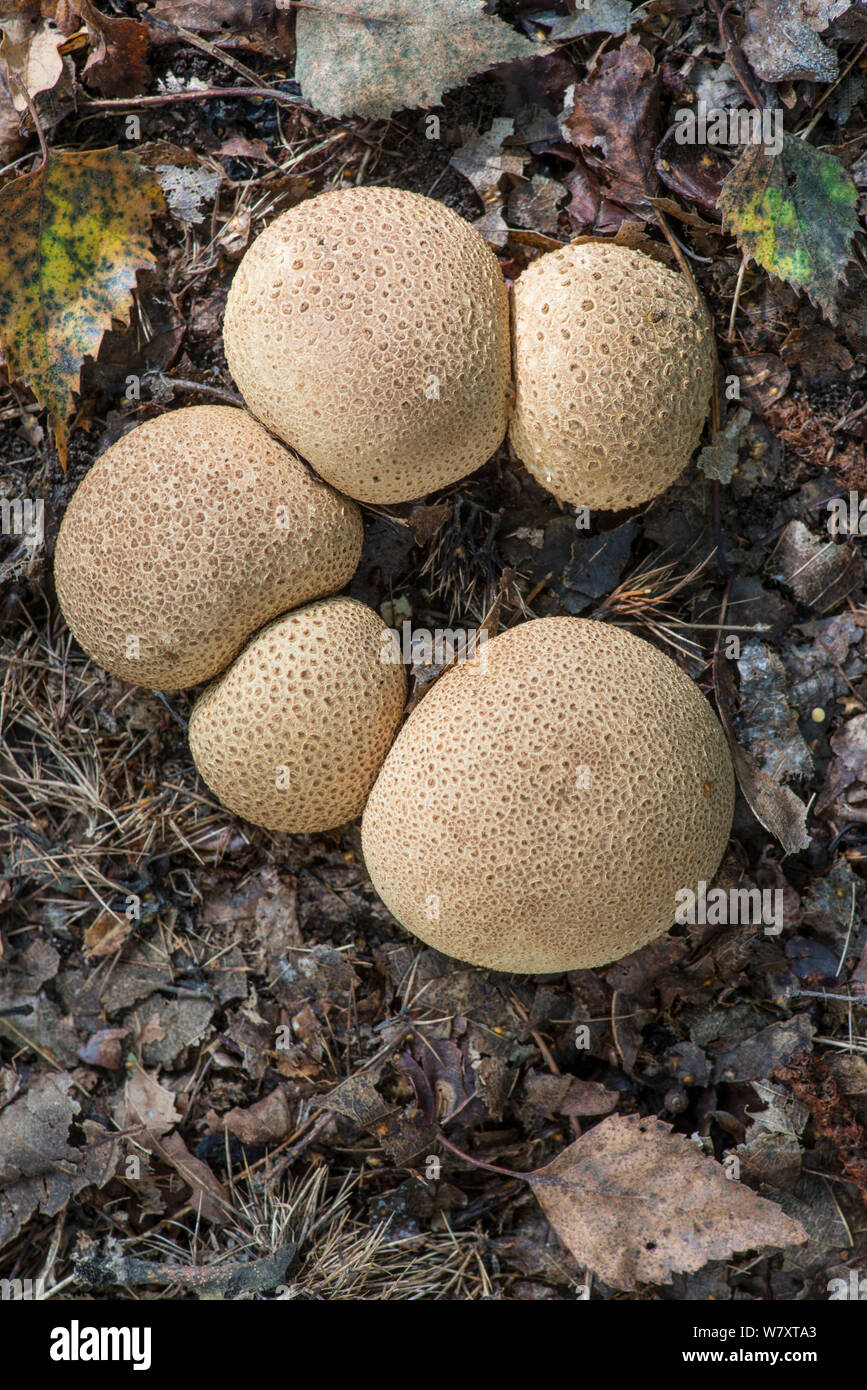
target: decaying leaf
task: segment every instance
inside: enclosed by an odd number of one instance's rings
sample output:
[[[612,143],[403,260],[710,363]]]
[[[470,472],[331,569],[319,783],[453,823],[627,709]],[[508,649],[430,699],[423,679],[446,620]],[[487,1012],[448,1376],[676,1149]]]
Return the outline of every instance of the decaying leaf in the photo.
[[[153,1143],[171,1130],[182,1119],[177,1107],[177,1096],[159,1083],[156,1077],[137,1067],[127,1080],[114,1108],[114,1116],[120,1130],[133,1133],[138,1143],[145,1147],[151,1147]]]
[[[21,130],[21,117],[15,109],[10,96],[5,89],[0,73],[0,157],[3,167],[14,160],[25,149],[26,139]]]
[[[594,0],[575,9],[575,13],[557,19],[550,32],[550,38],[561,42],[586,35],[604,33],[615,35],[626,34],[643,15],[642,7],[633,11],[631,0]]]
[[[42,92],[52,90],[63,72],[63,61],[59,49],[64,37],[53,20],[18,12],[0,17],[0,30],[4,34],[0,46],[0,60],[5,64],[15,109],[22,113],[28,108],[25,93],[32,98]]]
[[[473,224],[487,240],[496,245],[504,246],[508,233],[507,225],[502,216],[504,193],[500,183],[505,175],[520,178],[527,155],[524,151],[504,149],[504,142],[514,134],[514,120],[510,118],[496,118],[487,132],[482,133],[467,131],[464,142],[449,161],[472,185],[485,207],[485,212]]]
[[[733,232],[742,251],[766,270],[804,292],[835,323],[838,300],[845,286],[842,274],[851,256],[852,240],[858,227],[856,186],[838,159],[787,133],[780,154],[772,154],[761,143],[748,148],[723,183],[719,204],[726,226]]]
[[[728,365],[738,378],[741,400],[748,410],[762,413],[769,409],[783,397],[790,383],[791,373],[787,365],[773,353],[754,353],[749,355],[730,358]]]
[[[394,1109],[383,1098],[376,1089],[377,1072],[364,1071],[352,1074],[319,1101],[321,1108],[340,1114],[362,1127],[375,1127]]]
[[[149,246],[150,219],[164,209],[162,195],[152,174],[142,170],[133,155],[114,149],[79,152],[50,151],[46,165],[7,184],[0,193],[0,236],[5,252],[0,268],[0,329],[10,375],[25,382],[50,415],[61,460],[65,466],[68,435],[67,423],[84,356],[95,353],[110,320],[127,318],[138,269],[156,264]]]
[[[735,1251],[803,1243],[807,1236],[798,1222],[739,1182],[728,1179],[724,1168],[687,1138],[671,1132],[671,1127],[658,1119],[633,1116],[610,1116],[560,1153],[552,1163],[528,1176],[531,1186],[551,1224],[582,1267],[589,1267],[609,1286],[631,1292],[643,1283],[670,1284],[674,1273],[696,1271],[711,1260],[727,1258]]]
[[[80,1106],[69,1094],[73,1087],[73,1076],[50,1073],[34,1077],[25,1094],[0,1112],[0,1249],[12,1238],[37,1210],[54,1216],[72,1197],[89,1185],[102,1186],[114,1173],[119,1155],[119,1140],[97,1124],[86,1120],[82,1126],[88,1144],[80,1148],[70,1142],[70,1131]]]
[[[508,202],[508,217],[511,224],[517,227],[531,229],[545,235],[557,238],[559,230],[559,209],[567,195],[567,190],[557,179],[534,175],[530,181],[522,181],[513,189]]]
[[[730,663],[718,657],[714,662],[714,687],[719,715],[728,739],[734,768],[739,786],[755,817],[781,843],[787,855],[808,848],[811,842],[806,826],[807,807],[792,790],[774,779],[772,775],[764,771],[740,743],[734,731],[734,725],[737,697]]]
[[[581,148],[588,166],[595,160],[591,173],[597,168],[605,200],[612,207],[608,218],[596,218],[596,225],[615,230],[627,213],[650,217],[650,200],[659,190],[653,153],[660,137],[659,78],[649,51],[632,36],[614,51],[603,53],[585,81],[570,89],[561,123],[564,139]],[[619,210],[616,220],[610,215]]]
[[[120,950],[132,931],[132,921],[105,908],[85,930],[84,935],[85,954],[90,959],[114,955]]]
[[[136,1147],[170,1163],[191,1190],[193,1207],[201,1217],[216,1224],[224,1224],[230,1207],[228,1195],[207,1164],[190,1153],[182,1137],[173,1130],[182,1117],[177,1108],[177,1096],[159,1083],[156,1077],[137,1067],[127,1081],[114,1106],[114,1116],[118,1126],[130,1136]]]
[[[863,575],[863,560],[856,543],[836,542],[824,536],[812,533],[801,521],[791,520],[783,531],[768,567],[773,578],[785,587],[802,603],[822,613],[830,612],[860,583]]]
[[[143,1062],[150,1066],[170,1066],[186,1049],[199,1041],[206,1029],[214,1010],[213,1004],[206,998],[168,999],[156,993],[124,1018],[123,1022],[134,1034]]]
[[[482,0],[454,0],[447,6],[436,0],[320,0],[316,6],[300,8],[297,15],[295,75],[306,99],[326,115],[354,115],[381,118],[398,109],[437,106],[445,92],[464,83],[472,75],[503,62],[542,55],[550,49],[533,43],[496,17],[486,13]]]
[[[845,722],[830,739],[834,756],[828,773],[827,784],[817,798],[816,809],[817,815],[855,784],[864,785],[867,781],[867,715],[859,714]],[[856,787],[847,799],[853,801],[861,801],[860,787]],[[846,807],[846,819],[852,814],[852,807]]]
[[[803,12],[803,6],[788,0],[752,0],[746,11],[747,34],[743,41],[743,51],[757,75],[767,82],[802,79],[820,82],[833,82],[838,72],[837,56],[818,38]]]
[[[205,1162],[191,1154],[179,1133],[173,1132],[155,1146],[159,1155],[167,1159],[191,1190],[191,1205],[198,1216],[216,1225],[223,1225],[230,1219],[232,1204],[228,1193]]]
[[[810,749],[800,730],[797,715],[790,701],[785,668],[779,656],[769,645],[756,640],[743,641],[737,663],[739,676],[741,712],[738,729],[740,739],[765,772],[779,781],[788,778],[808,779],[812,774],[814,765]]]
[[[857,1186],[863,1201],[867,1206],[867,1157],[865,1153],[867,1134],[857,1119],[849,1102],[830,1073],[823,1057],[806,1049],[788,1063],[775,1068],[774,1075],[791,1086],[797,1099],[808,1106],[815,1125],[828,1137],[837,1151],[845,1177]]]
[[[207,215],[205,204],[212,203],[222,178],[221,170],[215,163],[203,160],[194,152],[164,139],[138,147],[136,154],[139,163],[155,174],[166,201],[170,214],[178,221],[187,225],[199,224]]]
[[[737,466],[739,446],[742,433],[750,418],[750,412],[744,408],[739,408],[719,431],[714,434],[709,445],[703,448],[698,455],[697,465],[707,477],[728,485]]]
[[[228,47],[238,47],[276,57],[289,57],[293,51],[289,0],[157,0],[142,13],[151,30],[151,42],[155,45],[177,44],[181,28],[209,37]]]
[[[94,41],[94,47],[84,68],[84,76],[91,86],[104,96],[113,98],[130,96],[146,90],[152,77],[146,56],[149,43],[149,33],[146,25],[127,17],[107,15],[100,12],[90,0],[77,0],[81,15]]]
[[[128,1028],[107,1028],[98,1031],[91,1035],[87,1042],[78,1052],[79,1058],[89,1066],[96,1066],[114,1071],[119,1070],[123,1062],[123,1041],[128,1035]]]
[[[226,1131],[235,1136],[245,1145],[266,1145],[280,1143],[292,1130],[292,1115],[285,1089],[278,1085],[274,1090],[247,1108],[235,1107],[219,1117],[208,1115],[208,1120],[217,1134]]]

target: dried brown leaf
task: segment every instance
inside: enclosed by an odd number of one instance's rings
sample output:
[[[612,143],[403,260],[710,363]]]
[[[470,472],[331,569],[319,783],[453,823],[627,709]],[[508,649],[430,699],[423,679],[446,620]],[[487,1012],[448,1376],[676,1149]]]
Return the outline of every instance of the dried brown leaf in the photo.
[[[800,1224],[741,1183],[728,1179],[722,1166],[660,1120],[633,1115],[608,1117],[563,1151],[549,1165],[529,1175],[529,1181],[548,1219],[581,1266],[589,1267],[609,1286],[631,1292],[641,1284],[667,1284],[675,1273],[694,1272],[712,1260],[728,1258],[734,1251],[802,1243],[807,1237]]]

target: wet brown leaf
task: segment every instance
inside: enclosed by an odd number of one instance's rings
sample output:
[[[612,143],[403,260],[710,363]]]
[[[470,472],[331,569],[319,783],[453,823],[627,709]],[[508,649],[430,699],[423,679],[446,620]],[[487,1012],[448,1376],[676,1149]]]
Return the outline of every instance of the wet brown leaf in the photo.
[[[103,14],[88,0],[77,0],[78,7],[95,44],[82,73],[88,83],[105,97],[114,98],[130,96],[146,91],[151,79],[151,73],[146,56],[149,43],[149,32],[146,26],[134,19]]]
[[[674,193],[699,207],[704,213],[720,218],[717,206],[723,182],[733,167],[733,160],[716,147],[678,144],[675,137],[675,127],[671,126],[657,147],[654,157],[655,168],[662,183]]]
[[[234,1135],[245,1145],[267,1145],[279,1143],[291,1132],[292,1117],[284,1086],[279,1085],[267,1095],[247,1108],[235,1108],[218,1117],[208,1117],[216,1132],[222,1132],[224,1128]]]
[[[232,1207],[229,1195],[207,1164],[190,1153],[180,1134],[173,1132],[157,1145],[157,1151],[171,1163],[183,1180],[191,1188],[191,1204],[197,1216],[216,1225],[223,1225],[230,1219]]]
[[[619,1097],[617,1092],[606,1089],[601,1083],[584,1080],[573,1076],[540,1074],[531,1072],[524,1081],[528,1102],[551,1119],[556,1115],[583,1116],[608,1115],[616,1108]]]
[[[97,1066],[110,1070],[119,1070],[123,1061],[123,1039],[128,1036],[129,1029],[124,1028],[110,1028],[100,1030],[90,1036],[86,1043],[79,1051],[78,1056],[88,1066]]]
[[[281,0],[156,0],[156,4],[143,15],[151,30],[151,41],[155,44],[174,44],[178,42],[178,29],[182,28],[213,39],[228,47],[238,47],[275,56],[291,56],[293,49],[288,8]]]
[[[585,82],[575,85],[572,103],[562,122],[563,134],[575,145],[581,148],[588,162],[595,157],[599,165],[606,199],[635,214],[646,217],[651,215],[649,201],[658,191],[658,178],[654,163],[654,151],[659,138],[659,82],[650,53],[635,39],[628,39],[619,49],[603,54]],[[572,186],[573,202],[577,191]]]

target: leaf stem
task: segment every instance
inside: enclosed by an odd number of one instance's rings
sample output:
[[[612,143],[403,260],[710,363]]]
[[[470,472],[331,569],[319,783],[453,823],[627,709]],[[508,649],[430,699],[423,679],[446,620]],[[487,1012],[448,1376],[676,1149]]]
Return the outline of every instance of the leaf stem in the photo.
[[[472,1166],[482,1168],[524,1182],[528,1181],[528,1174],[512,1170],[483,1161],[465,1153],[458,1148],[440,1131],[438,1138],[440,1143],[446,1148]]]
[[[42,168],[48,163],[48,148],[44,133],[31,95],[15,73],[9,71],[8,75],[11,81],[21,94],[26,104],[28,112],[38,137],[42,156]]]

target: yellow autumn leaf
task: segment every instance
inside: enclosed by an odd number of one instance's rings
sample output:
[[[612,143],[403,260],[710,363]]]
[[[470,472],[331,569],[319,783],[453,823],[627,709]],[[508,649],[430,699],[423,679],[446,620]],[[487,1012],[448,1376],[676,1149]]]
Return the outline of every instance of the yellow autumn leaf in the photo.
[[[112,319],[127,320],[138,270],[156,264],[150,245],[150,219],[165,208],[157,178],[139,165],[133,153],[108,149],[82,152],[50,151],[43,166],[10,182],[0,190],[0,241],[5,253],[0,265],[0,337],[11,377],[24,381],[40,403],[48,409],[61,461],[66,466],[68,422],[84,356],[95,353]]]

